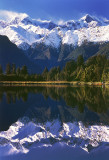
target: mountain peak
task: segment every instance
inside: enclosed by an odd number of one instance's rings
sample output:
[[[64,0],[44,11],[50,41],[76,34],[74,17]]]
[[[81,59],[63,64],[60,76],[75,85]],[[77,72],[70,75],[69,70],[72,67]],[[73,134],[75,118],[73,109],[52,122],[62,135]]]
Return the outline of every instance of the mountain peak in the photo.
[[[88,23],[92,22],[90,21],[95,21],[95,19],[93,18],[94,17],[88,14],[85,15],[85,16],[81,18],[81,20],[86,21]]]
[[[85,42],[83,41],[94,42],[105,42],[109,41],[109,36],[107,35],[109,28],[109,22],[106,18],[104,21],[102,17],[97,17],[86,14],[85,16],[78,20],[73,20],[67,21],[62,25],[57,24],[51,21],[37,19],[33,19],[26,14],[24,14],[20,13],[13,17],[13,20],[8,23],[0,21],[0,34],[3,35],[7,35],[11,41],[17,45],[20,48],[24,50],[27,49],[27,45],[30,46],[34,43],[40,44],[44,43],[44,44],[53,46],[59,46],[61,40],[62,44],[66,44],[75,46],[79,46],[83,44]]]
[[[27,18],[29,18],[29,16],[27,14],[23,13],[24,14],[20,14],[15,17],[11,20],[11,24],[17,24]]]

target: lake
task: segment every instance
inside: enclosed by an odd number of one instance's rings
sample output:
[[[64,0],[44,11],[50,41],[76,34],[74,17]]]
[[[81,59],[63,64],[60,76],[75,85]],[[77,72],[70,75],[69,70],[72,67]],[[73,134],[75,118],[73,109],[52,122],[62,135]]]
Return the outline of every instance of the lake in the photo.
[[[102,87],[84,86],[56,85],[37,86],[5,86],[0,86],[0,160],[80,160],[107,160],[109,156],[109,87],[101,86]]]

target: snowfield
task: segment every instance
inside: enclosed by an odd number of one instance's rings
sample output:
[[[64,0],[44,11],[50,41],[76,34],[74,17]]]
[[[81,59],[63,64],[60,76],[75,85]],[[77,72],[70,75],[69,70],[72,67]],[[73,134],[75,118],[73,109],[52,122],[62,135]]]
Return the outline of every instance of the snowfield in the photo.
[[[59,48],[60,44],[66,44],[74,46],[81,46],[85,41],[90,42],[100,43],[101,42],[108,42],[109,40],[109,21],[104,20],[99,18],[88,15],[88,14],[76,21],[72,20],[68,21],[61,25],[55,23],[51,21],[44,21],[32,19],[26,14],[22,14],[22,16],[16,17],[12,20],[10,22],[6,22],[2,20],[0,20],[0,35],[5,35],[15,44],[20,48],[24,50],[27,50],[31,45],[35,43],[37,44],[43,43],[48,46],[53,46],[51,47]]]

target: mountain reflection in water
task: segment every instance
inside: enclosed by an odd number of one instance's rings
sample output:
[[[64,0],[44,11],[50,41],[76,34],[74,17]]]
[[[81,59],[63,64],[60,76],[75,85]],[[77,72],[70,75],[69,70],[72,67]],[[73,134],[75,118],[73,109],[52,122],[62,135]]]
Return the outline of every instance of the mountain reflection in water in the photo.
[[[32,87],[28,86],[17,87],[13,86],[1,86],[0,89],[0,159],[5,160],[21,160],[19,159],[28,160],[36,160],[36,157],[42,160],[62,160],[60,159],[67,160],[81,160],[88,159],[92,160],[99,159],[101,160],[108,159],[109,155],[109,94],[109,87],[85,87],[63,86],[51,86],[45,87],[41,86],[37,87],[33,86]]]
[[[19,87],[1,86],[0,89],[0,131],[7,130],[11,124],[15,122],[21,117],[26,116],[32,119],[37,119],[37,122],[41,122],[52,121],[55,119],[59,119],[62,122],[66,122],[81,121],[86,124],[91,124],[100,123],[109,124],[109,88],[93,87],[72,87],[68,86],[42,87],[44,86],[37,87],[33,86],[33,87],[26,86],[28,87]]]

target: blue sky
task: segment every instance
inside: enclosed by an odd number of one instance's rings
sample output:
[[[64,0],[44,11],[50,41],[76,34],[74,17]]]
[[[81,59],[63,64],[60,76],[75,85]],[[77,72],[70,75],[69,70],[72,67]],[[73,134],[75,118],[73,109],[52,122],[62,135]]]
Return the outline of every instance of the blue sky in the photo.
[[[48,19],[55,20],[59,20],[61,19],[66,20],[73,19],[77,19],[81,17],[85,14],[88,13],[94,15],[101,16],[105,17],[109,19],[109,0],[0,0],[0,10],[7,10],[17,12],[27,13],[29,15],[33,18]]]

